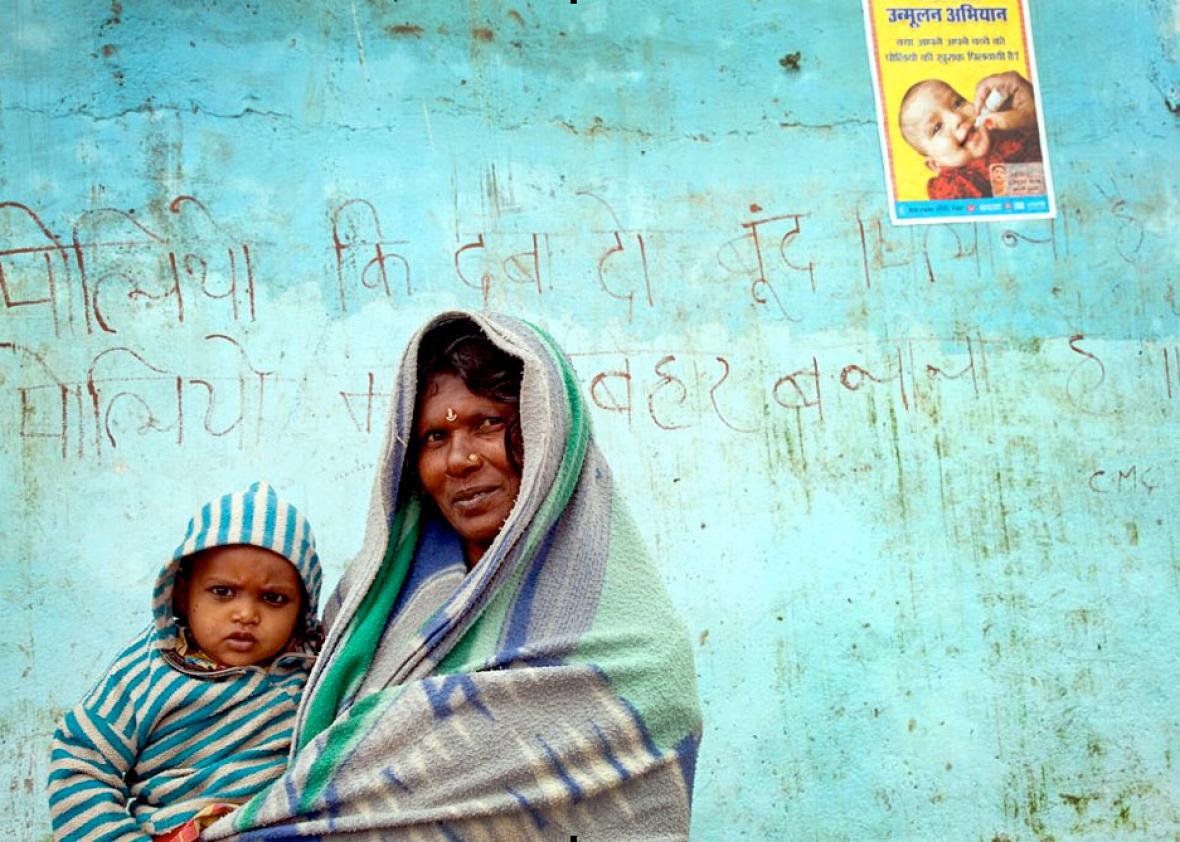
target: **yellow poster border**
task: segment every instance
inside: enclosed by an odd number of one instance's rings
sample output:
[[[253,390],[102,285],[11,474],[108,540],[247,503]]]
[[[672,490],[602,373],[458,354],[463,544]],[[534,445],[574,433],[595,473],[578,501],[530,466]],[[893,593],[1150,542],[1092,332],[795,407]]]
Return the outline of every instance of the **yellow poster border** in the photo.
[[[978,3],[961,0],[861,0],[890,218],[895,225],[1053,218],[1056,212],[1028,0],[988,0]],[[948,178],[930,176],[923,168],[932,168],[938,176],[938,165],[902,139],[897,116],[892,114],[906,89],[917,80],[943,81],[969,101],[975,99],[976,83],[1010,69],[1026,79],[1035,108],[1035,131],[1026,128],[1019,136],[1028,140],[1022,144],[996,129],[993,138],[1008,138],[1003,145],[993,143],[989,158],[975,168],[990,166],[995,178],[1008,171],[1036,176],[1025,181],[1032,193],[993,195],[992,189],[1004,190],[1004,183],[983,177],[983,186],[967,187],[977,192],[946,195],[942,183],[954,180],[955,168],[942,167]],[[1002,152],[1027,151],[1017,166],[1006,165]],[[1001,45],[1017,44],[1017,50],[989,48],[992,37]],[[910,53],[899,53],[897,46],[908,40]],[[957,51],[940,49],[952,45],[963,48]],[[913,38],[898,38],[899,33],[909,32]],[[920,45],[927,49],[919,55],[916,48]]]

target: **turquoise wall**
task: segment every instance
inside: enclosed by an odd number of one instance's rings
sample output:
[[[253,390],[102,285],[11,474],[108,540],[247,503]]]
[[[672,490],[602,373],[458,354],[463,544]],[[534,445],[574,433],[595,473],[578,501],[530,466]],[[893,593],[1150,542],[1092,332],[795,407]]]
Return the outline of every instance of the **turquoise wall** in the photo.
[[[52,725],[147,618],[154,572],[199,501],[264,476],[309,513],[333,580],[358,545],[394,367],[410,331],[443,307],[486,307],[524,315],[548,328],[574,356],[596,429],[692,632],[707,726],[696,781],[694,839],[1167,840],[1180,837],[1180,529],[1172,518],[1180,488],[1180,315],[1177,222],[1180,151],[1180,11],[1167,1],[1032,0],[1033,25],[1059,213],[1055,221],[894,229],[888,222],[860,6],[856,2],[415,0],[340,3],[3,1],[0,19],[0,450],[4,493],[0,502],[0,770],[0,837],[32,840],[48,834],[42,790]]]

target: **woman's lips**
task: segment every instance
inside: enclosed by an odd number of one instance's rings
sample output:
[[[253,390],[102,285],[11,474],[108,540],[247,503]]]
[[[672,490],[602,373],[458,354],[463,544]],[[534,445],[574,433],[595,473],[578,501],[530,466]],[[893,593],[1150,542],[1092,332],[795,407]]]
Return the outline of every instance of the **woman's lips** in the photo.
[[[481,485],[463,489],[452,496],[451,501],[452,507],[461,512],[466,512],[480,509],[500,488],[496,485]]]

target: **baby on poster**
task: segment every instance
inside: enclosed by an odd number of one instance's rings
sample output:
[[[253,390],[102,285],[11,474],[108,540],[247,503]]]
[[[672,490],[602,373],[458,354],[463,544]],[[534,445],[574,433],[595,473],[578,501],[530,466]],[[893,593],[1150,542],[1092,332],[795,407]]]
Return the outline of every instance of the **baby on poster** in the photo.
[[[934,78],[921,80],[910,87],[902,98],[898,114],[898,124],[905,141],[924,158],[924,164],[934,175],[926,184],[929,199],[979,198],[1014,194],[1008,175],[1008,163],[1042,163],[1034,96],[1031,84],[1018,73],[1010,71],[983,78],[976,85],[973,101],[965,98],[944,81]],[[1043,179],[1039,189],[1029,186],[1032,193],[1043,193]]]

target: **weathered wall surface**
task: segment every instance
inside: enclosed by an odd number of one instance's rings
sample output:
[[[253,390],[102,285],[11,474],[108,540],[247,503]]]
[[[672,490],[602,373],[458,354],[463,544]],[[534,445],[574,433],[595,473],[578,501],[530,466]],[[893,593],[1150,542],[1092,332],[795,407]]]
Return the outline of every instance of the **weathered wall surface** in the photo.
[[[573,354],[603,442],[693,633],[707,726],[696,782],[695,839],[1171,839],[1180,835],[1180,561],[1174,512],[1180,484],[1180,271],[1177,266],[1180,76],[1177,8],[1165,1],[1040,0],[1031,10],[1060,216],[1052,222],[896,229],[888,226],[860,8],[856,2],[419,0],[144,3],[5,0],[0,17],[0,447],[4,493],[0,503],[0,769],[0,837],[34,839],[48,834],[42,789],[53,720],[94,681],[114,649],[146,621],[153,573],[200,500],[266,476],[309,512],[333,579],[357,547],[395,361],[410,331],[442,307],[490,307],[524,315],[548,327]]]

